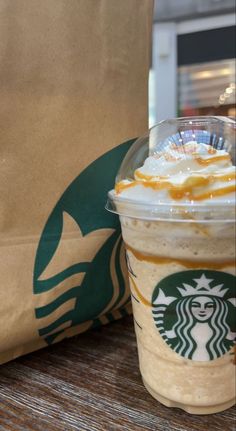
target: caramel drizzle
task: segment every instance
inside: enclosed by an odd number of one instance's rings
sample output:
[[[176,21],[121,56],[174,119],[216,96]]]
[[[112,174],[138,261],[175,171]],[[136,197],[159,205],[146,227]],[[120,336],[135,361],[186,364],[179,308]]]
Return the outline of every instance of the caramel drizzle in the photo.
[[[188,199],[191,200],[199,201],[220,196],[221,196],[232,193],[236,191],[236,186],[232,185],[224,188],[219,189],[206,192],[200,195],[194,196],[196,195],[191,194],[191,191],[186,189],[182,191],[174,190],[170,190],[169,192],[171,196],[174,200],[182,199],[183,197],[187,195]]]
[[[213,163],[216,162],[224,160],[231,160],[231,158],[229,154],[225,155],[219,156],[217,156],[205,159],[200,157],[196,157],[195,160],[201,165],[208,165]]]
[[[194,157],[194,159],[198,164],[203,165],[209,165],[215,162],[225,160],[231,160],[230,155],[223,155],[221,156],[217,156],[205,159],[200,157]],[[135,177],[146,180],[150,180],[154,178],[161,179],[165,179],[169,177],[167,176],[160,176],[150,175],[144,174],[138,170],[136,170],[135,173]],[[213,149],[212,151],[208,149],[208,153],[211,154],[213,154],[217,151]],[[171,158],[171,160],[176,160],[175,158]]]
[[[199,180],[211,182],[218,181],[223,182],[227,182],[235,179],[236,178],[236,174],[234,171],[233,173],[220,175],[213,175],[213,174],[206,176],[200,176],[190,177],[185,181],[187,181],[193,178]],[[169,176],[163,176],[147,175],[137,170],[135,172],[135,179],[138,178],[142,179],[146,181],[152,180],[152,182],[156,181],[165,180],[169,178]]]
[[[194,188],[199,187],[205,187],[217,181],[222,182],[227,182],[231,181],[235,179],[236,175],[235,173],[220,175],[210,175],[206,177],[202,176],[189,177],[182,185],[174,185],[168,181],[160,181],[159,179],[151,181],[148,180],[144,181],[139,180],[135,180],[125,185],[122,181],[116,184],[115,189],[117,194],[119,194],[124,190],[139,185],[156,190],[167,190],[173,200],[180,200],[186,196],[189,200],[201,201],[209,198],[213,198],[218,196],[222,196],[236,191],[236,186],[232,185],[218,189],[205,192],[199,195],[194,195],[193,192]],[[157,178],[156,176],[151,178]]]
[[[134,255],[137,260],[142,261],[148,262],[156,264],[165,264],[176,263],[181,265],[187,268],[195,268],[218,269],[222,269],[222,268],[235,265],[235,261],[234,259],[225,261],[218,262],[208,261],[193,261],[185,259],[172,258],[160,256],[156,256],[145,254],[141,252],[138,251],[126,243],[125,242],[126,249],[130,251]]]
[[[132,276],[129,273],[129,280],[131,281],[131,285],[132,285],[140,301],[145,305],[152,307],[152,306],[151,302],[146,299],[142,294],[138,288]]]
[[[169,177],[167,176],[156,176],[143,174],[143,173],[137,170],[135,172],[135,178],[137,178],[145,180],[153,180],[151,179],[156,178],[157,180],[161,180],[166,179]]]
[[[208,153],[211,154],[216,154],[217,150],[215,148],[211,147],[208,149]]]

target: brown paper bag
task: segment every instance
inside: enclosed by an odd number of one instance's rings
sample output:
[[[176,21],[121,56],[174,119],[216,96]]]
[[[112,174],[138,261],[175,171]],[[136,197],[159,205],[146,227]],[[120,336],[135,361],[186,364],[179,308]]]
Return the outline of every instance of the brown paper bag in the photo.
[[[147,88],[152,2],[148,0],[2,0],[0,6],[0,125],[1,129],[0,160],[0,363],[127,314],[130,308],[123,246],[121,242],[118,219],[104,210],[107,191],[112,187],[117,169],[130,144],[116,145],[144,133],[147,127]]]

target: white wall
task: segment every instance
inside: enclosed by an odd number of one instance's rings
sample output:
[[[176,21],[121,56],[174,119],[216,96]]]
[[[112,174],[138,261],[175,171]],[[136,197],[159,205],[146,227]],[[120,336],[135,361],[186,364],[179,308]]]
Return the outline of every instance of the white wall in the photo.
[[[177,97],[177,54],[176,23],[155,23],[153,30],[153,66],[155,78],[155,82],[154,89],[155,93],[156,115],[156,122],[169,118],[176,117]]]

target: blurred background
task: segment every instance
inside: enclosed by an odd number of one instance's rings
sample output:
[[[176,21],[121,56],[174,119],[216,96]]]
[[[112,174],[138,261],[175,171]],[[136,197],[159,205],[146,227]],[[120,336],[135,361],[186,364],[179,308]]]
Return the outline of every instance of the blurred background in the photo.
[[[217,115],[236,116],[235,101],[235,69],[236,33],[235,0],[155,0],[153,30],[152,61],[149,79],[149,123],[150,127],[154,124],[164,119],[179,116],[208,115]]]

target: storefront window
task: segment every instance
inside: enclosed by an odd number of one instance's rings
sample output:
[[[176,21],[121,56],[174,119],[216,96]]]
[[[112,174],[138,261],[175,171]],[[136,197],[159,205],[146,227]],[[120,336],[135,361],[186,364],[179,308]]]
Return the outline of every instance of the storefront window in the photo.
[[[236,116],[235,107],[235,59],[230,59],[228,60],[222,60],[211,62],[195,64],[180,66],[178,69],[178,112],[180,116],[205,115],[217,115]]]

